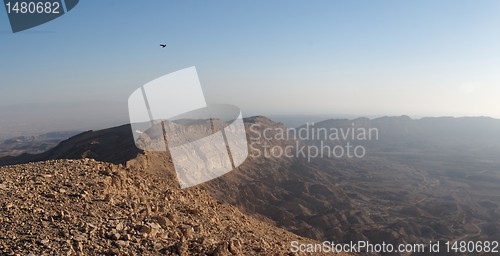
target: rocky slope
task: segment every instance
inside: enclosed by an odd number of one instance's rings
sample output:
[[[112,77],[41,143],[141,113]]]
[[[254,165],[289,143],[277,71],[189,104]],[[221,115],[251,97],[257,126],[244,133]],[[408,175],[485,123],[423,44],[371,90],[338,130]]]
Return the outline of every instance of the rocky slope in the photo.
[[[213,199],[205,190],[198,188],[180,190],[171,169],[158,169],[159,164],[149,165],[146,154],[124,166],[100,162],[91,159],[71,160],[57,160],[4,167],[0,167],[0,254],[5,255],[168,255],[284,255],[290,253],[290,242],[312,243],[314,241],[303,238],[244,214],[234,207]]]
[[[220,201],[236,206],[242,211],[270,222],[296,234],[321,241],[328,240],[339,242],[362,241],[400,243],[426,243],[430,241],[459,239],[473,241],[498,240],[500,227],[500,201],[498,195],[500,180],[498,173],[498,140],[494,140],[500,121],[483,118],[470,118],[456,119],[450,118],[413,120],[406,117],[388,117],[379,119],[333,120],[317,123],[318,127],[330,127],[350,128],[354,122],[361,126],[374,126],[380,129],[380,140],[366,146],[369,150],[366,159],[312,159],[277,157],[250,157],[236,170],[198,187]],[[143,153],[135,148],[129,125],[106,130],[84,133],[66,141],[44,154],[0,159],[0,165],[52,159],[89,157],[103,161],[124,164],[149,173],[161,170],[172,170],[172,162],[168,153]],[[282,148],[295,143],[294,139],[282,140],[257,138],[266,128],[271,138],[273,132],[286,127],[264,117],[245,118],[249,141],[262,152],[261,146],[265,144]],[[172,187],[177,188],[175,176],[168,174]]]

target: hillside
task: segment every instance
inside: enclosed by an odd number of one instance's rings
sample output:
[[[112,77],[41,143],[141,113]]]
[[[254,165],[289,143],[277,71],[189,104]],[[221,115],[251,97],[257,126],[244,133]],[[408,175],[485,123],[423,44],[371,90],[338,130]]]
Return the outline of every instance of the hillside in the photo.
[[[361,159],[336,158],[270,157],[250,157],[237,169],[219,178],[196,187],[220,201],[237,207],[240,211],[267,221],[296,234],[320,241],[335,241],[339,242],[362,241],[398,243],[426,243],[439,240],[466,240],[475,241],[498,240],[500,227],[499,171],[500,163],[498,159],[500,140],[497,132],[500,128],[500,120],[488,118],[425,118],[416,120],[404,116],[373,119],[362,118],[353,120],[328,120],[315,124],[320,128],[337,129],[353,127],[376,127],[380,130],[379,139],[375,141],[359,142],[367,147],[367,156]],[[89,157],[110,163],[119,163],[145,171],[172,170],[172,162],[168,153],[144,153],[135,148],[128,125],[100,131],[90,131],[67,140],[47,152],[37,155],[27,155],[0,159],[0,165],[40,160]],[[249,143],[253,142],[258,150],[263,151],[262,145],[283,148],[292,145],[317,145],[317,140],[304,141],[292,138],[282,139],[257,137],[265,131],[271,137],[286,127],[265,117],[245,118]],[[170,176],[172,186],[178,187],[174,176]]]
[[[161,169],[147,168],[145,161],[136,160],[129,163],[127,167],[97,161],[90,159],[79,160],[59,160],[4,167],[0,168],[0,245],[0,254],[9,255],[161,255],[284,255],[289,253],[290,242],[312,243],[313,241],[300,237],[243,213],[234,207],[213,199],[205,190],[198,188],[179,190],[171,169]]]

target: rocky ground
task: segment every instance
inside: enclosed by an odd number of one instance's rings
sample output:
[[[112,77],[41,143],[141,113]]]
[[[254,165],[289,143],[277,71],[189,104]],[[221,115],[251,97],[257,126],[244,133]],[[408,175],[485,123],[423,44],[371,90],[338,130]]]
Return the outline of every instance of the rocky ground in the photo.
[[[112,164],[99,162],[89,159],[80,160],[59,160],[4,167],[0,167],[0,254],[5,255],[171,255],[285,255],[290,254],[290,241],[305,243],[314,242],[273,226],[261,220],[248,216],[234,207],[215,200],[200,188],[181,190],[171,173],[160,172],[154,173]]]

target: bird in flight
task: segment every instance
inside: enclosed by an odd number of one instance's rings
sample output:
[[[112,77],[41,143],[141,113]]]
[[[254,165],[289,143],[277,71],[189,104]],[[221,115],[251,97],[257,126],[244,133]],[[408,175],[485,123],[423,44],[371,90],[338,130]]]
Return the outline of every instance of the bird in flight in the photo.
[[[165,44],[160,44],[161,47],[164,48],[168,45]]]

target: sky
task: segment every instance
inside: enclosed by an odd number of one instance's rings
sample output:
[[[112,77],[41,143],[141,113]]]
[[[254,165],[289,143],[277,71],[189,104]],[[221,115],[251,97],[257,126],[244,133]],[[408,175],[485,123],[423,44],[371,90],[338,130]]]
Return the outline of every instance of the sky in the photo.
[[[66,15],[38,27],[14,34],[10,30],[5,9],[0,9],[0,133],[9,124],[11,128],[34,120],[50,120],[49,124],[70,123],[66,128],[81,127],[83,120],[94,120],[86,126],[104,125],[127,121],[127,99],[135,89],[158,77],[187,67],[196,66],[208,104],[224,103],[239,106],[244,115],[306,114],[372,116],[382,115],[439,116],[489,116],[500,118],[500,28],[500,1],[490,0],[468,1],[451,0],[429,1],[425,0],[413,1],[296,1],[274,0],[248,1],[84,0]],[[167,44],[166,49],[159,48],[161,43]]]

